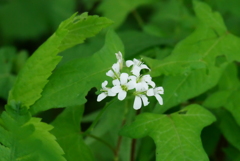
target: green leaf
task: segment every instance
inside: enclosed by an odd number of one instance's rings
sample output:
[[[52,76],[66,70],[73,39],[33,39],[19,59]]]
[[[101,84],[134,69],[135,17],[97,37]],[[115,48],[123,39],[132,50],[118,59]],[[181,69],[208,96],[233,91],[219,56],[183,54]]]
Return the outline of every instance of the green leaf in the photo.
[[[109,26],[112,22],[105,18],[100,18],[97,16],[89,16],[85,13],[79,16],[73,15],[68,19],[61,23],[58,29],[43,45],[38,48],[35,52],[28,60],[25,65],[22,69],[18,76],[15,84],[13,88],[10,93],[8,101],[9,102],[13,101],[11,100],[19,101],[25,106],[29,107],[37,100],[41,97],[41,93],[44,87],[48,83],[48,79],[54,69],[61,59],[57,54],[66,49],[83,42],[86,38],[91,37],[98,33],[102,28]]]
[[[46,86],[42,94],[42,97],[33,105],[31,109],[33,113],[34,113],[52,108],[61,107],[65,107],[77,105],[80,105],[86,102],[85,96],[89,90],[93,87],[100,87],[102,82],[107,79],[106,73],[112,66],[116,62],[116,58],[115,54],[119,51],[123,52],[123,45],[118,37],[113,31],[109,31],[106,36],[105,46],[99,51],[89,58],[78,59],[71,61],[56,69],[52,76],[49,78],[49,82]]]
[[[239,139],[240,133],[240,127],[236,122],[231,114],[227,111],[223,109],[219,109],[216,113],[217,116],[219,121],[219,125],[218,125],[222,133],[229,143],[233,145],[233,146],[239,150],[240,150],[240,137]]]
[[[38,161],[47,160],[54,160],[65,161],[62,155],[64,154],[61,148],[55,140],[56,138],[48,132],[54,127],[45,123],[41,122],[40,123],[41,119],[32,117],[31,116],[27,108],[22,106],[19,103],[11,102],[11,105],[6,105],[6,111],[2,113],[1,117],[2,121],[0,128],[0,152],[6,159],[2,161],[7,161],[11,160],[13,161],[17,160],[26,161],[34,160]]]
[[[170,56],[162,60],[156,60],[148,58],[144,58],[151,68],[151,76],[155,77],[163,74],[168,75],[184,74],[192,70],[203,68],[207,68],[213,66],[219,66],[225,62],[231,62],[235,60],[240,61],[240,57],[238,53],[240,52],[240,39],[237,37],[229,33],[228,32],[223,22],[223,20],[219,14],[215,12],[212,12],[208,5],[198,1],[194,1],[194,9],[197,16],[200,21],[198,26],[196,30],[188,37],[179,43],[177,45]]]
[[[105,0],[103,1],[102,1],[98,8],[99,11],[102,12],[104,16],[114,21],[115,22],[114,25],[116,27],[120,26],[124,21],[129,13],[134,10],[138,7],[142,5],[150,4],[156,1],[154,0],[130,0],[132,1],[126,0]]]
[[[162,113],[174,106],[178,105],[178,104],[188,100],[189,99],[197,96],[203,93],[207,90],[215,86],[217,83],[220,77],[223,70],[222,68],[212,67],[207,71],[204,69],[199,69],[189,73],[183,74],[185,75],[169,76],[165,76],[163,80],[162,86],[164,87],[164,95],[162,95],[163,99],[163,105],[156,104],[154,111],[156,113]]]
[[[64,110],[53,122],[52,124],[55,128],[51,131],[56,137],[58,142],[63,149],[65,153],[65,158],[69,161],[77,161],[75,160],[82,161],[90,161],[94,160],[91,152],[89,148],[84,142],[83,138],[81,135],[80,123],[84,109],[84,107],[82,106],[76,106],[74,107],[69,107]]]
[[[218,84],[218,91],[217,91],[213,93],[205,100],[203,104],[205,107],[212,108],[219,108],[223,107],[229,111],[233,116],[239,125],[240,125],[240,114],[239,116],[240,110],[240,105],[239,101],[240,95],[240,82],[238,78],[238,73],[236,64],[232,63],[230,64],[229,64],[223,73],[223,74]]]
[[[165,160],[165,161],[172,160],[177,160],[175,161],[183,160],[187,160],[191,157],[191,160],[209,160],[207,155],[205,154],[200,138],[201,130],[206,126],[210,124],[217,119],[208,111],[198,105],[191,105],[178,112],[168,115],[163,115],[148,113],[144,113],[140,114],[132,124],[126,126],[121,130],[120,134],[133,138],[141,138],[146,136],[150,136],[154,141],[156,145],[156,161],[160,161]]]

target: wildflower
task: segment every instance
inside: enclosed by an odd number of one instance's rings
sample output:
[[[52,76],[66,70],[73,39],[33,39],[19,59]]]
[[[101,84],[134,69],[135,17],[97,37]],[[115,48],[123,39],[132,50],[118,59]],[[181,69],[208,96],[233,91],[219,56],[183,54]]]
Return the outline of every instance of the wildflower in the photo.
[[[115,63],[114,65],[113,63],[112,69],[107,72],[106,75],[113,78],[114,79],[119,79],[120,73],[120,64],[119,63]]]
[[[136,110],[140,109],[142,105],[142,102],[144,106],[147,106],[149,104],[147,96],[144,94],[146,94],[146,90],[144,88],[140,88],[142,89],[139,89],[134,92],[135,96],[133,108]]]
[[[133,81],[129,81],[128,83],[128,74],[126,73],[122,73],[120,76],[120,80],[117,79],[113,80],[113,83],[114,87],[112,89],[113,92],[117,94],[118,92],[118,99],[121,100],[125,99],[126,95],[127,95],[127,91],[135,88],[135,86],[133,85],[135,85]]]
[[[164,94],[164,90],[163,87],[155,87],[157,88],[152,88],[147,91],[147,95],[150,96],[155,96],[158,101],[160,105],[163,105],[163,100],[161,96],[160,95],[160,94]]]
[[[139,76],[140,74],[141,69],[146,69],[150,70],[147,65],[143,64],[143,62],[139,60],[135,59],[134,58],[132,62],[131,60],[126,61],[126,66],[128,67],[133,66],[131,71],[134,75]]]
[[[155,85],[155,84],[152,80],[151,76],[149,75],[144,75],[142,76],[130,76],[129,79],[130,79],[134,82],[136,82],[135,88],[137,89],[144,88],[146,90],[148,90],[148,85],[152,86],[154,89]]]
[[[112,93],[111,88],[105,86],[108,84],[108,81],[104,81],[102,84],[102,90],[101,88],[102,93],[98,95],[97,100],[99,102],[108,96],[114,96],[117,94],[113,92]]]

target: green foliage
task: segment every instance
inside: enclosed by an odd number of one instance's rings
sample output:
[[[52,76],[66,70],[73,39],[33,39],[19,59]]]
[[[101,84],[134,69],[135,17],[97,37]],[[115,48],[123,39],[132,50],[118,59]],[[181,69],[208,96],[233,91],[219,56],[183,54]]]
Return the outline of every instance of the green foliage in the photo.
[[[193,160],[209,160],[203,149],[200,138],[201,129],[215,121],[215,117],[208,111],[198,105],[191,105],[178,112],[168,115],[163,115],[148,113],[143,113],[136,117],[136,120],[131,124],[125,127],[121,130],[120,134],[133,138],[139,138],[149,136],[153,139],[157,147],[156,152],[156,161],[165,160],[185,160],[190,157]]]
[[[237,3],[233,0],[192,0],[162,0],[158,1],[154,0],[89,0],[76,1],[56,0],[35,2],[32,0],[12,1],[2,0],[0,4],[0,107],[0,161],[59,161],[63,160],[76,161],[110,161],[155,161],[186,160],[237,161],[240,157],[240,102],[240,71],[240,38],[233,34],[240,35],[239,24],[240,14]],[[152,97],[148,95],[152,91],[147,89],[142,93],[128,91],[127,97],[123,101],[119,101],[117,96],[104,98],[100,103],[98,94],[111,94],[109,87],[115,83],[106,74],[119,59],[114,54],[121,51],[125,60],[142,58],[143,63],[149,66],[151,70],[141,69],[141,75],[150,74],[157,87],[162,86],[164,90],[162,106],[156,99],[158,94]],[[136,112],[133,108],[133,104],[137,102],[140,95],[143,103],[148,104]],[[60,22],[65,19],[52,36],[48,35],[54,31]],[[124,63],[121,72],[129,72],[125,65]],[[94,15],[88,16],[87,11],[91,14],[101,14],[107,18]],[[107,88],[101,86],[106,79],[108,83]],[[139,87],[146,80],[138,79]],[[146,94],[149,104],[144,100],[144,96],[139,94]],[[75,13],[77,10],[83,13],[79,16]],[[121,85],[121,89],[126,89],[126,85]],[[110,24],[115,29],[107,28]],[[128,77],[129,82],[134,77]]]
[[[52,72],[61,59],[57,54],[66,49],[83,42],[87,37],[91,37],[98,33],[101,29],[110,25],[111,21],[105,18],[100,18],[97,16],[89,16],[85,13],[79,16],[73,15],[68,19],[61,23],[57,31],[41,46],[37,50],[26,63],[26,64],[21,71],[18,76],[15,84],[13,88],[10,93],[8,101],[9,103],[13,100],[22,102],[23,105],[29,107],[37,100],[41,97],[41,93],[44,87],[48,82],[48,78],[52,73]]]
[[[89,148],[84,142],[83,138],[81,134],[80,123],[84,108],[83,106],[76,106],[74,107],[69,107],[64,110],[54,121],[52,124],[54,128],[52,132],[56,137],[59,144],[63,149],[65,153],[65,158],[69,161],[77,161],[75,160],[84,161],[92,161],[93,157]]]
[[[77,59],[69,62],[58,68],[49,79],[49,83],[46,86],[42,94],[42,97],[33,105],[31,110],[34,113],[56,107],[64,107],[69,106],[80,105],[86,102],[85,96],[89,90],[93,87],[99,87],[106,78],[105,73],[111,68],[112,64],[116,61],[116,57],[113,53],[124,50],[121,41],[118,37],[113,31],[109,31],[107,35],[106,34],[106,39],[105,44],[102,49],[89,58]],[[65,94],[68,93],[68,95]]]
[[[6,105],[6,111],[2,113],[1,118],[2,122],[0,125],[0,152],[2,161],[15,161],[19,160],[24,161],[37,160],[41,161],[46,160],[53,160],[66,161],[63,157],[63,151],[60,147],[55,140],[57,138],[48,132],[54,127],[45,123],[41,122],[41,119],[32,117],[31,116],[27,108],[23,106],[19,103],[11,102],[11,105]]]

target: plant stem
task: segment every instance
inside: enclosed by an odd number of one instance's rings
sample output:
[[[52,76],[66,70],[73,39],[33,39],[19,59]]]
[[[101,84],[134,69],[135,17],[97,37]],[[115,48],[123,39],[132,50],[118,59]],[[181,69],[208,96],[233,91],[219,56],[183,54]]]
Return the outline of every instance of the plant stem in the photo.
[[[132,13],[138,23],[138,24],[140,27],[141,29],[144,25],[144,22],[140,15],[137,11],[136,9],[132,11]]]
[[[107,142],[104,140],[94,135],[90,134],[87,134],[85,135],[93,138],[97,140],[105,145],[110,148],[113,152],[114,153],[115,153],[115,149]]]
[[[119,160],[118,155],[120,148],[120,147],[122,140],[122,136],[120,136],[118,137],[117,146],[114,153],[114,161],[118,161]],[[125,119],[122,121],[122,125],[120,126],[123,126],[125,124],[126,120]]]
[[[131,146],[131,151],[130,155],[131,153],[130,160],[130,161],[134,161],[135,157],[135,153],[136,149],[135,151],[136,147],[136,139],[132,139]],[[142,109],[140,109],[136,111],[136,116],[140,114],[141,110]]]

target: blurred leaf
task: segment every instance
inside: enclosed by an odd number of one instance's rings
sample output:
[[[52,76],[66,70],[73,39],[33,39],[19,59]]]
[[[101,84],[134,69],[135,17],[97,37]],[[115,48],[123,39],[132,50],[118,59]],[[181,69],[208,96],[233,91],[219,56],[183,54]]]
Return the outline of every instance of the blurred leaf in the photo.
[[[63,149],[65,153],[64,155],[67,160],[70,161],[77,161],[75,160],[82,161],[90,161],[94,160],[91,152],[88,146],[85,144],[83,139],[81,135],[80,123],[84,109],[84,107],[82,106],[77,106],[73,107],[69,107],[64,110],[53,122],[52,124],[55,128],[51,131],[56,137],[58,142]]]
[[[23,105],[28,107],[34,104],[34,102],[40,98],[43,87],[48,83],[48,78],[52,73],[52,72],[61,59],[57,54],[66,49],[83,42],[86,38],[91,37],[97,34],[101,29],[110,25],[111,21],[105,18],[101,18],[97,16],[89,16],[85,13],[79,16],[73,15],[68,19],[61,23],[58,30],[41,46],[37,49],[33,55],[29,58],[25,65],[22,69],[18,76],[15,84],[13,88],[10,92],[8,102],[11,102],[11,100],[20,101]]]
[[[240,160],[240,150],[239,150],[234,147],[230,145],[228,147],[223,149],[224,153],[225,151],[226,158],[229,158],[227,159],[225,160],[238,161]]]
[[[131,124],[125,127],[121,130],[120,134],[133,138],[139,138],[149,136],[153,139],[157,147],[156,152],[156,161],[165,160],[175,160],[177,161],[182,160],[187,160],[189,157],[192,160],[209,160],[203,149],[200,138],[201,130],[206,126],[210,124],[215,121],[215,117],[208,111],[198,105],[190,105],[179,112],[168,115],[163,115],[148,113],[143,113],[137,116],[135,121]],[[185,114],[181,114],[182,111],[186,112]]]
[[[11,47],[2,47],[0,50],[0,90],[0,97],[6,99],[7,99],[8,95],[9,92],[12,87],[15,80],[15,76],[12,74],[12,70],[14,63],[14,59],[16,56],[16,52],[15,48]]]
[[[11,0],[13,1],[8,1],[1,6],[0,11],[0,27],[2,36],[4,41],[9,41],[25,39],[32,39],[36,38],[45,33],[51,29],[55,30],[60,22],[69,17],[74,12],[74,8],[75,0],[69,0],[68,1],[62,0],[50,0],[52,1],[44,0],[39,1],[31,0],[20,0],[22,1],[15,0]]]
[[[102,12],[104,16],[114,21],[115,22],[114,25],[115,27],[119,27],[124,21],[129,13],[133,11],[138,7],[142,5],[150,4],[154,2],[156,2],[156,0],[130,0],[132,1],[126,0],[103,0],[99,6],[98,9],[98,11]]]
[[[76,105],[80,105],[86,102],[85,96],[89,90],[93,87],[99,87],[103,81],[107,79],[106,72],[111,68],[113,63],[116,62],[116,58],[115,54],[119,51],[124,51],[123,46],[120,39],[118,37],[113,31],[109,31],[106,37],[105,45],[101,50],[96,53],[91,57],[87,58],[82,58],[71,61],[65,64],[54,71],[53,75],[49,78],[49,82],[46,86],[42,94],[42,97],[33,105],[31,109],[33,113],[43,111],[51,108],[72,106]]]
[[[127,59],[135,57],[138,53],[150,47],[156,46],[169,44],[173,44],[172,40],[168,39],[159,38],[155,36],[150,35],[146,33],[133,30],[130,30],[128,31],[121,32],[120,31],[119,36],[122,40],[124,44],[126,53],[126,57]]]
[[[144,31],[150,34],[155,36],[167,38],[171,38],[177,40],[184,38],[187,35],[193,30],[196,25],[196,18],[192,15],[190,13],[187,8],[183,3],[183,1],[175,0],[169,0],[165,1],[159,1],[155,4],[150,7],[152,7],[151,12],[151,16],[148,17],[148,19],[147,23],[143,26]]]
[[[11,102],[11,105],[6,105],[6,111],[2,113],[1,118],[2,122],[0,125],[0,151],[1,157],[2,161],[17,160],[27,161],[32,160],[40,161],[45,160],[51,160],[66,161],[63,157],[63,151],[60,147],[55,140],[56,138],[48,132],[54,127],[45,123],[39,121],[42,119],[31,117],[26,107],[24,107],[17,103]]]

